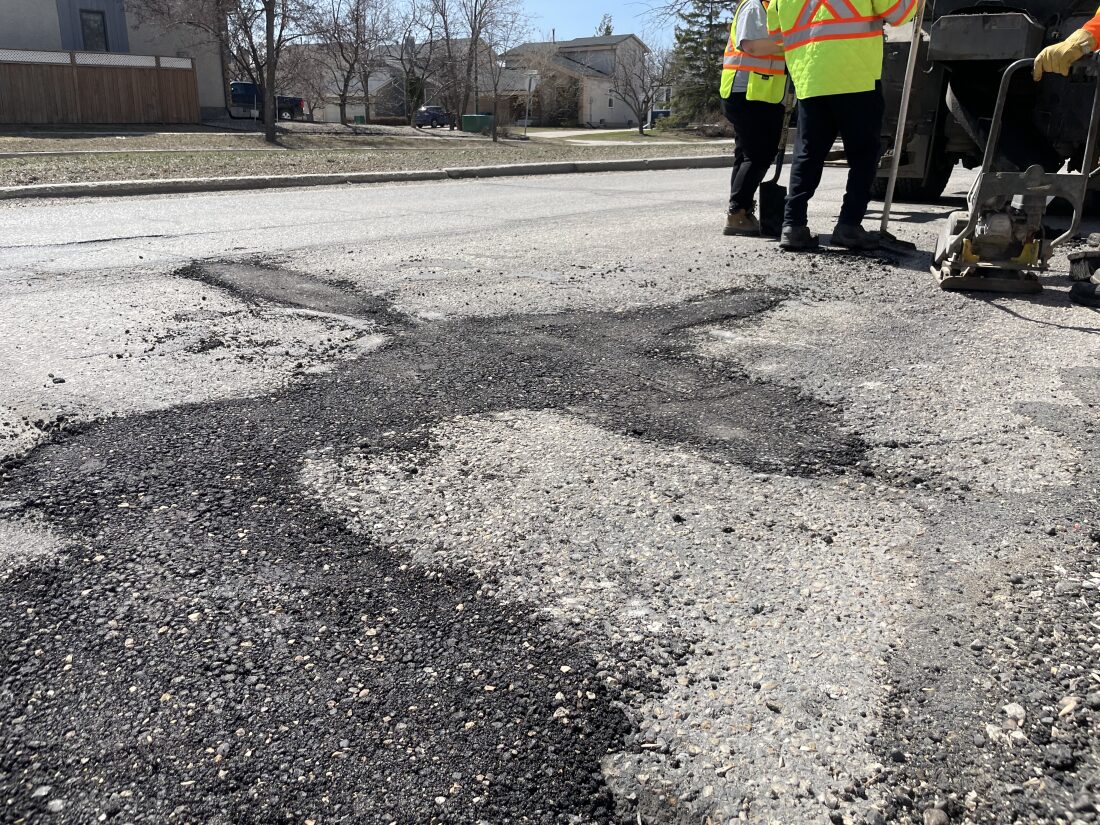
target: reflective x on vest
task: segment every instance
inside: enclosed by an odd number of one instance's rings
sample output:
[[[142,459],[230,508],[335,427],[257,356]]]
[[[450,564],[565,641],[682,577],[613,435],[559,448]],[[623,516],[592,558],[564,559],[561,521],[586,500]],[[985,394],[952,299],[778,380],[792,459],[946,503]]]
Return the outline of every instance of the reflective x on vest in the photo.
[[[882,28],[884,23],[900,25],[912,17],[918,0],[773,0],[768,9],[769,32],[782,37],[787,64],[800,100],[823,96],[873,91],[881,78],[884,55]]]
[[[855,39],[882,35],[883,18],[876,16],[864,16],[847,0],[808,0],[794,27],[790,30],[783,32],[784,49],[788,52],[808,43],[826,40]],[[827,18],[815,19],[823,8],[831,16]],[[908,7],[908,2],[900,2],[899,7]]]

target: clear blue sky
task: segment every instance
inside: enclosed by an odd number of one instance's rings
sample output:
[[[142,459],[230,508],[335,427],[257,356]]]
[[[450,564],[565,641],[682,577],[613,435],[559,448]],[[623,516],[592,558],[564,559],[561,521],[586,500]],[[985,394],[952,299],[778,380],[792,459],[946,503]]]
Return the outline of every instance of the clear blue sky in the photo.
[[[648,4],[642,0],[553,0],[526,0],[526,5],[532,13],[535,33],[549,35],[551,29],[556,29],[557,38],[561,40],[594,35],[603,14],[608,12],[613,16],[616,33],[635,33],[641,35],[650,35],[650,39],[656,41],[668,40],[671,36],[669,25],[662,32],[645,13]]]

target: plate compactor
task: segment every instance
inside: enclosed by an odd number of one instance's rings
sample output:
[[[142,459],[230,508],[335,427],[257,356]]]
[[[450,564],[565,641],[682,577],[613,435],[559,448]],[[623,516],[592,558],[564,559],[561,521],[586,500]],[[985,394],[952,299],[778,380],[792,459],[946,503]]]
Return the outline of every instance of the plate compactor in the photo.
[[[951,213],[939,240],[933,261],[933,273],[939,277],[942,289],[999,292],[1034,293],[1043,291],[1037,274],[1047,271],[1054,249],[1074,236],[1080,225],[1096,154],[1097,134],[1100,123],[1100,64],[1092,57],[1074,70],[1087,72],[1095,85],[1092,110],[1081,173],[1049,172],[1037,164],[1020,171],[999,171],[998,150],[1011,79],[1019,71],[1033,68],[1034,59],[1019,60],[1008,67],[1002,78],[980,172],[967,198],[968,210]],[[1053,198],[1063,199],[1074,210],[1069,229],[1055,237],[1048,237],[1044,217]],[[1094,266],[1075,260],[1072,273],[1078,277]],[[1100,265],[1100,251],[1074,254]]]

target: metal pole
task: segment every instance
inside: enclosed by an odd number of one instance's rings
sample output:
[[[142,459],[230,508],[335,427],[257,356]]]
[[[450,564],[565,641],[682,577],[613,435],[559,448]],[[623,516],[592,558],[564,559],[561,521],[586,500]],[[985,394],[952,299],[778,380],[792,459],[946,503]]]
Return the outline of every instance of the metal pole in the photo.
[[[913,22],[914,26],[900,108],[899,119],[893,152],[891,170],[885,196],[880,230],[883,234],[887,234],[889,225],[902,154],[905,144],[906,124],[912,91],[915,80],[917,62],[923,35],[923,24],[926,7],[926,0],[920,0]]]
[[[527,92],[526,113],[525,117],[524,136],[528,136],[528,131],[530,116],[530,112],[531,96],[532,92],[531,88],[532,84],[532,78],[528,75]]]
[[[528,133],[531,107],[531,99],[536,79],[540,74],[536,71],[530,71],[526,73],[527,85],[527,91],[526,112],[524,130],[524,136],[526,137]]]

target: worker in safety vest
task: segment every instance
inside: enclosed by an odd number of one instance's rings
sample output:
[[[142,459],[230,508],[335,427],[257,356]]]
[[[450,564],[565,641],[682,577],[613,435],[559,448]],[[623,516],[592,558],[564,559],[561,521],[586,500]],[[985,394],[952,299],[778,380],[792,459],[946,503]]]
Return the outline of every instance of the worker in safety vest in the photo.
[[[1100,40],[1100,10],[1093,18],[1063,41],[1045,48],[1035,60],[1034,77],[1037,82],[1044,73],[1051,72],[1068,76],[1072,65],[1081,58],[1097,50]],[[1075,303],[1100,309],[1100,275],[1094,275],[1090,281],[1073,283],[1070,293],[1070,297]]]
[[[724,235],[760,235],[761,228],[755,213],[755,196],[778,151],[784,120],[784,101],[786,86],[786,72],[783,54],[776,38],[768,34],[766,0],[740,0],[735,12],[724,57],[720,91],[724,115],[735,128],[736,144],[729,207]]]
[[[767,15],[770,33],[781,36],[787,64],[798,98],[798,133],[780,246],[792,250],[817,249],[818,239],[808,230],[807,209],[821,179],[824,163],[838,135],[842,138],[849,168],[846,196],[832,238],[832,244],[859,251],[876,249],[879,238],[861,228],[879,163],[884,102],[881,85],[884,50],[883,24],[900,25],[912,19],[918,0],[772,0]]]

